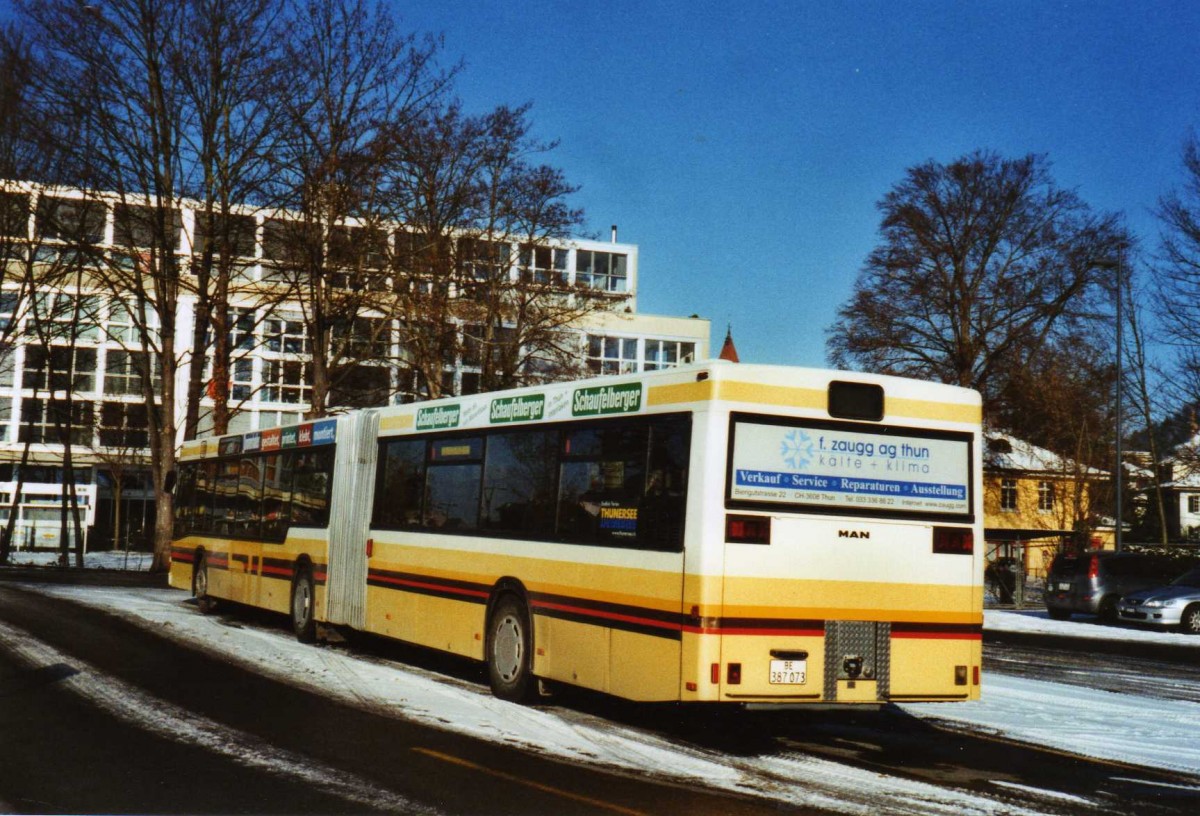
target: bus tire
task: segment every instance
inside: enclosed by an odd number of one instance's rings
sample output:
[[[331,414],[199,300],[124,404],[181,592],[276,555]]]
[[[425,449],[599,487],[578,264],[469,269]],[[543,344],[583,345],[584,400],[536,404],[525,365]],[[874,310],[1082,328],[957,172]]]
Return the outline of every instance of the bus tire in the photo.
[[[196,600],[199,611],[203,614],[210,614],[215,609],[215,601],[208,593],[208,575],[207,560],[203,551],[196,554],[193,570],[192,579],[192,595]]]
[[[292,587],[290,609],[292,627],[298,641],[302,643],[314,643],[316,638],[315,603],[315,588],[311,568],[306,565],[299,568],[295,576]]]
[[[486,658],[490,686],[494,696],[503,700],[520,703],[528,702],[533,698],[537,684],[532,672],[532,633],[529,615],[525,604],[515,596],[508,594],[501,597],[495,605],[489,618],[487,633]]]

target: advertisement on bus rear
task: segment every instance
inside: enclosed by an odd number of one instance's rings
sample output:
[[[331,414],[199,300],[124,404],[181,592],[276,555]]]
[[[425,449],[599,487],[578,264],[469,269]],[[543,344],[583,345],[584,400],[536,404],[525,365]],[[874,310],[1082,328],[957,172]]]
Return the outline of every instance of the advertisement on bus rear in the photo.
[[[814,509],[843,513],[883,511],[888,514],[907,515],[969,516],[971,512],[971,449],[969,436],[890,428],[879,433],[856,424],[852,428],[830,424],[780,424],[735,420],[729,491],[733,501],[809,506]]]

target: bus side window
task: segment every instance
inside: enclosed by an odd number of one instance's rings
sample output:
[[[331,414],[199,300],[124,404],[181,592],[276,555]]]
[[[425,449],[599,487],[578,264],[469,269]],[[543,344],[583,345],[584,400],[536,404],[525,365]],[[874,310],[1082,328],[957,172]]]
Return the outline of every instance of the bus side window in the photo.
[[[474,531],[479,525],[482,467],[483,441],[481,437],[433,439],[429,447],[429,462],[426,474],[427,495],[423,510],[422,523],[424,527],[449,531]]]
[[[268,540],[281,541],[285,538],[288,524],[292,489],[292,475],[295,456],[291,454],[271,453],[263,458],[264,481],[263,496],[263,537]]]
[[[235,529],[238,535],[250,538],[258,538],[261,534],[262,494],[262,459],[257,455],[246,455],[240,461],[237,500],[235,514]]]
[[[537,429],[523,429],[514,431],[494,432],[488,436],[484,472],[482,528],[499,533],[511,533],[533,538],[544,538],[552,533],[554,523],[557,432]]]
[[[297,526],[320,527],[326,526],[328,521],[329,497],[333,473],[333,448],[303,452],[298,455],[295,470],[293,491],[290,515],[293,524]]]
[[[607,421],[602,425],[570,430],[564,436],[559,486],[557,526],[558,536],[568,541],[630,547],[637,546],[639,504],[645,489],[648,429],[646,421],[618,422]]]
[[[236,535],[237,496],[239,479],[238,459],[218,460],[215,481],[212,531],[220,535]]]
[[[682,549],[684,516],[686,508],[687,472],[690,449],[690,420],[673,418],[653,422],[651,426],[646,486],[638,511],[638,534],[639,546],[649,549],[678,552]]]
[[[195,485],[190,504],[191,508],[190,529],[195,532],[203,533],[212,532],[213,495],[217,463],[212,460],[206,460],[198,463],[195,473]]]
[[[194,501],[195,483],[197,467],[195,462],[185,462],[178,465],[178,483],[175,495],[175,537],[181,537],[192,528],[192,518],[194,510]]]
[[[378,467],[373,518],[373,526],[380,528],[397,528],[419,526],[421,518],[421,508],[424,485],[426,441],[418,439],[402,439],[384,443],[381,447]]]

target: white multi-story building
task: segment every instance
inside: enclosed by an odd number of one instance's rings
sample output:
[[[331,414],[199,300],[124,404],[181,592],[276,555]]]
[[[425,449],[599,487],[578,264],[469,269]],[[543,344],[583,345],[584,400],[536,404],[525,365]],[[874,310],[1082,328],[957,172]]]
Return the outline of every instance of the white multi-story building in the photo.
[[[16,487],[17,470],[27,440],[31,443],[19,502],[15,547],[58,546],[64,450],[54,420],[54,402],[69,388],[76,488],[92,548],[140,546],[153,526],[154,508],[148,466],[146,411],[135,363],[141,346],[130,312],[136,305],[95,287],[60,283],[30,296],[20,293],[20,274],[8,274],[0,291],[0,521],[6,518]],[[546,274],[570,290],[589,289],[611,294],[616,308],[589,314],[570,327],[581,360],[593,374],[624,374],[658,369],[709,356],[710,323],[705,319],[647,315],[637,312],[638,246],[616,242],[615,228],[612,242],[581,240],[523,251],[515,242],[510,253],[514,274]],[[270,280],[280,217],[244,209],[237,276],[243,285],[231,300],[231,433],[296,422],[308,411],[311,389],[306,377],[309,343],[298,307],[256,300],[254,283]],[[99,251],[118,259],[137,241],[121,228],[121,203],[114,198],[10,182],[0,187],[0,243],[11,271],[19,252],[33,251],[36,259],[49,263],[70,249],[59,233],[65,211]],[[481,372],[468,343],[461,343],[458,355],[445,361],[442,386],[450,394],[478,392]],[[376,389],[367,383],[357,400],[359,405],[408,400],[399,366],[374,368]],[[184,206],[178,216],[178,254],[185,263],[201,245],[194,207]],[[178,304],[175,347],[189,349],[196,317],[196,297],[185,293]],[[185,354],[177,374],[178,424],[182,429],[190,365],[204,365],[207,379],[212,361]],[[210,398],[203,399],[200,436],[212,431]],[[41,326],[62,324],[62,332],[32,331],[35,309]],[[51,210],[59,226],[37,223]],[[456,322],[454,332],[469,332],[470,327]],[[393,347],[390,359],[403,356]]]

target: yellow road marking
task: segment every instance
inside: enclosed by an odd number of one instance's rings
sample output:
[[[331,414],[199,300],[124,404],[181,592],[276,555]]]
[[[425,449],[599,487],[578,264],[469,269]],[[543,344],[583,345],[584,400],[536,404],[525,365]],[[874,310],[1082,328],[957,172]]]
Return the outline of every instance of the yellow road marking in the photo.
[[[495,777],[533,788],[540,791],[594,806],[601,809],[629,816],[646,816],[643,812],[634,810],[600,800],[576,794],[483,766],[468,760],[426,748],[414,747],[412,750],[430,757],[481,772]]]

